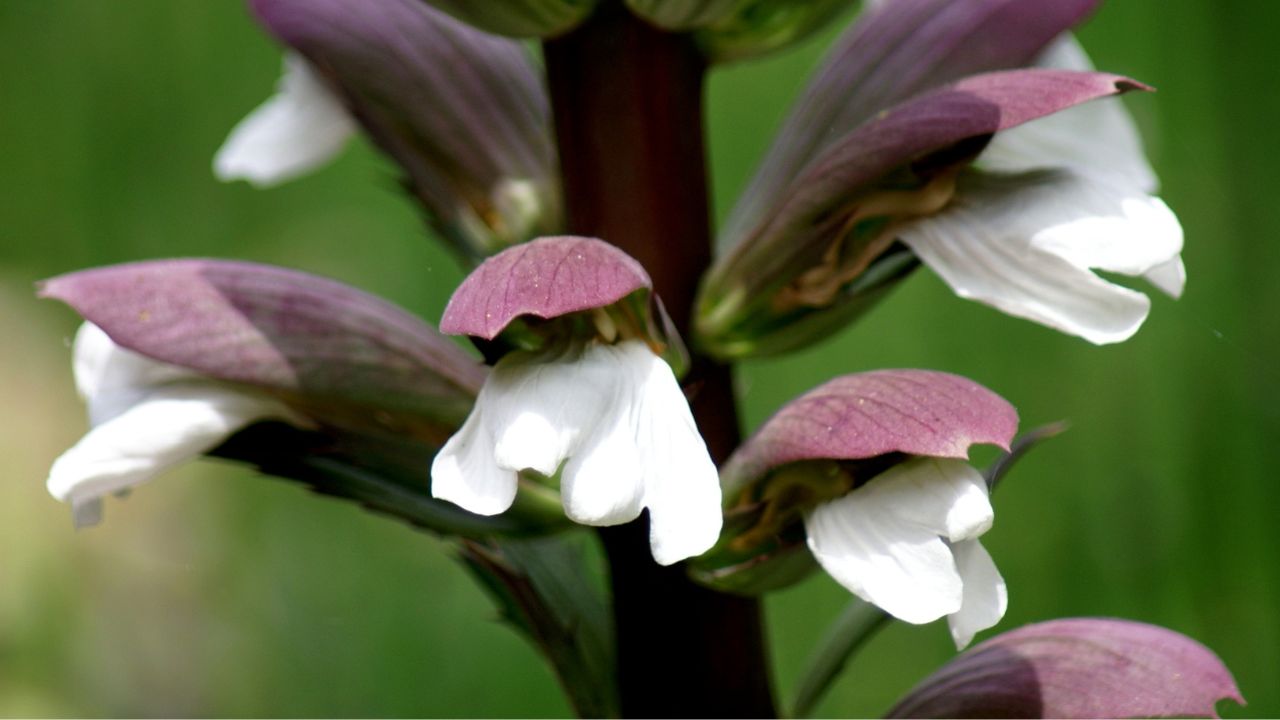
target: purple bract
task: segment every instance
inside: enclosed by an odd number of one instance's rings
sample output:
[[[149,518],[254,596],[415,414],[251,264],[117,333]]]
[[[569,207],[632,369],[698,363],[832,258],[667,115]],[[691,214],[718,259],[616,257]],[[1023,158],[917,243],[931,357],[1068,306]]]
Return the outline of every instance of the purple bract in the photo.
[[[795,399],[781,409],[732,455],[720,474],[727,494],[763,476],[774,468],[790,463],[808,460],[858,460],[896,452],[937,457],[966,458],[970,444],[989,443],[1007,449],[1017,429],[1017,411],[1001,397],[967,378],[941,372],[908,369],[875,371],[836,378]]]
[[[627,254],[602,240],[572,236],[559,236],[538,239],[509,249],[489,258],[466,278],[450,299],[441,321],[441,332],[492,339],[517,317],[527,315],[548,319],[612,304],[638,290],[652,288],[651,280],[642,266]]]
[[[67,274],[43,282],[39,295],[63,301],[107,333],[115,343],[153,359],[190,369],[213,378],[318,398],[352,400],[389,409],[403,409],[439,417],[464,416],[486,375],[483,367],[426,323],[388,302],[334,281],[295,271],[245,262],[185,259],[124,264]]]
[[[1217,717],[1215,705],[1222,698],[1244,703],[1232,675],[1215,654],[1194,640],[1161,627],[1116,619],[1064,619],[1030,625],[998,636],[962,654],[923,681],[890,711],[887,717],[920,718],[1012,717],[1029,718],[1171,717]]]

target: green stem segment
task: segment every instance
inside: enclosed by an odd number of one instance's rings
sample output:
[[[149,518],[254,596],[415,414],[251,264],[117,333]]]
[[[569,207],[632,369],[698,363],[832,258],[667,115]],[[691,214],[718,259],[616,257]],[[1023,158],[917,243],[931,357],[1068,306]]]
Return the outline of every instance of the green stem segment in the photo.
[[[823,644],[814,652],[801,678],[791,716],[797,718],[810,717],[815,708],[834,680],[843,670],[848,660],[892,618],[877,607],[855,597],[824,635]]]
[[[661,32],[632,17],[619,3],[609,3],[578,29],[545,44],[545,56],[556,127],[570,233],[604,238],[639,260],[650,273],[658,293],[680,331],[687,334],[698,281],[711,261],[711,235],[703,140],[702,98],[706,61],[690,37]],[[716,593],[690,581],[681,566],[662,568],[651,560],[645,519],[601,531],[611,571],[621,708],[624,716],[775,716],[758,600]],[[728,368],[696,356],[686,382],[695,418],[713,456],[721,462],[739,442],[737,413]]]

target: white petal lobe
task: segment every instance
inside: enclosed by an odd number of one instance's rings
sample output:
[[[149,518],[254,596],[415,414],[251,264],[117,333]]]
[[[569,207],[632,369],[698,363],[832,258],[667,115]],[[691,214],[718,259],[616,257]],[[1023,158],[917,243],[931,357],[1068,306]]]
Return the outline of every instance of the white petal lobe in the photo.
[[[1114,177],[1141,193],[1153,193],[1157,187],[1157,179],[1145,156],[1137,129],[1119,97],[1112,97],[1087,102],[999,133],[991,141],[977,160],[977,166],[986,171],[1014,173],[1038,169],[1064,168],[1083,173]],[[1047,48],[1035,65],[1039,67],[1083,71],[1095,69],[1080,45],[1069,35],[1065,35]]]
[[[491,514],[509,508],[516,493],[515,471],[532,470],[549,477],[559,472],[561,493],[567,517],[587,525],[615,525],[635,519],[646,506],[650,511],[652,548],[656,561],[667,565],[708,550],[718,538],[721,520],[719,479],[672,370],[641,341],[627,341],[613,345],[595,343],[550,354],[513,353],[496,363],[467,422],[438,455],[432,469],[434,496],[452,501],[469,510]]]
[[[89,523],[100,513],[94,506],[97,499],[148,481],[163,471],[212,449],[236,431],[256,421],[272,417],[289,418],[289,412],[275,402],[215,386],[200,384],[181,384],[156,389],[135,405],[94,428],[53,463],[47,483],[48,490],[55,498],[72,503],[78,525]]]
[[[892,467],[841,498],[819,505],[804,518],[809,546],[821,566],[848,590],[906,622],[927,623],[946,615],[969,639],[975,631],[993,625],[1004,614],[1004,586],[990,559],[975,538],[990,528],[993,515],[982,476],[960,459],[916,458]]]
[[[1134,195],[1098,180],[1063,171],[1015,177],[967,176],[951,205],[938,214],[903,224],[898,236],[962,297],[981,301],[1007,313],[1033,320],[1100,345],[1130,338],[1145,319],[1151,303],[1144,294],[1102,280],[1090,268],[1142,275],[1177,259],[1182,243],[1181,227],[1158,199]]]
[[[996,625],[1006,612],[1008,602],[1006,585],[989,554],[979,541],[975,539],[954,543],[952,549],[963,583],[963,603],[960,611],[949,617],[949,624],[952,635],[958,649],[962,649],[970,643],[976,633]]]
[[[1185,287],[1186,277],[1185,266],[1180,256],[1156,266],[1143,275],[1146,280],[1174,299],[1180,298]]]
[[[242,120],[232,131],[214,158],[214,174],[223,181],[243,179],[258,187],[270,187],[298,177],[329,161],[337,155],[356,130],[356,125],[337,97],[301,56],[290,53],[285,57],[283,74],[276,94]]]
[[[979,536],[990,528],[995,515],[989,501],[987,487],[981,475],[964,460],[921,457],[899,464],[878,475],[857,491],[864,506],[870,503],[887,508],[898,517],[922,526],[937,535],[953,540]]]
[[[651,550],[656,563],[667,565],[706,552],[718,541],[722,525],[721,492],[718,473],[699,432],[686,399],[668,364],[651,354],[642,355],[643,347],[633,351],[641,365],[646,411],[639,421],[637,444],[648,449],[645,459],[646,487],[645,505],[649,508]]]
[[[517,493],[518,480],[516,471],[501,468],[493,462],[493,440],[483,427],[484,423],[477,405],[460,430],[451,437],[433,460],[431,471],[431,490],[433,497],[449,501],[473,513],[489,516],[502,513],[511,506]]]
[[[808,544],[819,564],[839,583],[855,594],[900,619],[915,624],[928,623],[959,610],[962,602],[962,585],[949,548],[935,532],[897,517],[892,510],[875,502],[861,503],[855,491],[843,498],[817,506],[806,519]]]
[[[127,410],[144,397],[152,388],[177,381],[199,379],[197,374],[184,368],[157,362],[118,345],[98,326],[85,322],[78,329],[73,345],[73,372],[77,388],[82,398],[86,400],[91,425],[96,426]]]
[[[186,369],[158,362],[116,345],[103,330],[87,322],[78,330],[73,348],[73,367],[77,388],[88,403],[91,431],[53,462],[46,486],[54,498],[71,503],[76,527],[96,524],[102,517],[101,498],[145,482],[173,466],[205,453],[245,426],[261,420],[278,419],[305,426],[308,422],[274,399],[219,384]]]

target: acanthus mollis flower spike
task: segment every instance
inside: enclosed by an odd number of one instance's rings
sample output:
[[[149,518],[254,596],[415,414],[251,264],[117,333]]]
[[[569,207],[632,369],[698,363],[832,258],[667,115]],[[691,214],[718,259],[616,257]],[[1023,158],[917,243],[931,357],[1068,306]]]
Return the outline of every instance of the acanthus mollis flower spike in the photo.
[[[712,62],[729,62],[768,53],[799,41],[820,29],[853,4],[852,0],[625,0],[633,12],[660,27],[673,32],[693,32]]]
[[[421,0],[250,0],[253,10],[267,30],[304,60],[291,61],[281,94],[267,105],[294,110],[320,108],[327,119],[341,106],[404,171],[408,188],[423,205],[431,224],[462,254],[475,260],[535,236],[559,230],[562,215],[559,182],[547,97],[538,69],[521,43],[477,30],[434,9]],[[335,126],[337,121],[298,119],[299,112],[267,112],[263,108],[246,129],[237,128],[223,154],[235,149],[241,165],[257,165],[259,176],[269,175],[272,162],[285,171],[294,160],[289,151],[311,152],[313,148],[295,141],[257,159],[243,157],[300,124]],[[332,97],[327,103],[314,100],[327,91]],[[294,75],[310,79],[289,82]]]
[[[430,4],[477,28],[496,34],[520,38],[549,38],[568,32],[588,16],[596,6],[597,0],[487,0],[480,2],[473,0],[419,0]]]
[[[396,439],[412,446],[439,447],[465,416],[485,376],[484,368],[431,328],[395,306],[339,283],[298,272],[250,263],[206,260],[170,260],[105,267],[56,277],[41,284],[40,295],[67,303],[87,320],[74,345],[77,385],[88,402],[92,431],[55,463],[48,482],[52,494],[73,504],[79,521],[94,521],[99,497],[145,482],[173,465],[207,452],[251,423],[271,419],[331,434]]]
[[[1165,628],[1125,620],[1096,618],[1071,618],[1032,624],[994,637],[953,659],[907,694],[885,717],[900,718],[1013,717],[1030,718],[1219,717],[1215,705],[1223,699],[1245,704],[1230,671],[1214,653],[1196,641]]]
[[[567,517],[577,522],[597,526],[625,523],[648,508],[653,558],[664,566],[698,554],[714,545],[721,527],[720,490],[715,469],[672,368],[661,358],[662,344],[675,338],[662,332],[648,275],[636,261],[604,241],[574,236],[539,239],[489,258],[461,286],[450,301],[441,324],[443,331],[492,340],[519,320],[527,325],[526,335],[542,341],[535,349],[511,351],[496,362],[469,417],[436,457],[431,470],[433,495],[487,516],[505,511],[516,497],[520,473],[536,473],[545,484],[558,485]]]
[[[1026,70],[973,76],[919,96],[922,91],[968,73],[1032,63],[1056,37],[1091,10],[1095,2],[1009,2],[1005,0],[891,0],[869,11],[840,45],[799,104],[721,236],[722,254],[704,284],[697,316],[698,341],[722,357],[780,352],[811,342],[866,310],[916,265],[916,255],[896,240],[905,240],[943,277],[974,270],[931,259],[914,221],[977,201],[1008,197],[1014,188],[1030,188],[1021,200],[1045,200],[1046,169],[1068,193],[1064,202],[1034,206],[1017,234],[988,240],[982,232],[1004,221],[984,206],[944,225],[960,236],[943,243],[954,256],[974,244],[974,264],[990,269],[973,290],[957,285],[963,295],[979,297],[993,285],[1008,296],[1016,280],[1040,294],[1030,302],[1025,294],[999,306],[1048,323],[1036,310],[1057,309],[1070,320],[1051,325],[1099,342],[1116,340],[1135,330],[1147,311],[1132,298],[1100,297],[1115,288],[1092,275],[1089,266],[1146,274],[1165,290],[1179,288],[1181,231],[1163,203],[1135,190],[1136,168],[1145,166],[1134,132],[1116,101],[1097,99],[1145,86],[1116,76]],[[993,182],[965,168],[996,133],[990,165],[999,170],[1038,168],[1039,174],[1021,173],[1022,184]],[[1089,153],[1052,128],[1081,114],[1091,115],[1070,129],[1091,144]],[[987,250],[1029,247],[1036,261],[1018,264]],[[1002,136],[1025,122],[1023,140],[1001,151]],[[1057,119],[1054,114],[1089,101],[1101,103],[1096,109],[1086,105]],[[1135,239],[1117,248],[1117,227]],[[1106,229],[1104,240],[1091,242],[1093,228]],[[1044,62],[1076,69],[1085,65]],[[1037,152],[1025,153],[1035,138]],[[1095,92],[1079,92],[1093,82]],[[1045,58],[1062,57],[1057,48]]]
[[[820,565],[848,590],[907,622],[926,623],[948,615],[957,646],[967,644],[975,632],[995,624],[1005,612],[1005,584],[977,538],[992,526],[993,515],[984,478],[965,461],[971,444],[988,443],[1007,449],[1017,429],[1017,412],[1000,397],[970,380],[950,374],[920,370],[882,370],[837,378],[792,401],[771,418],[731,457],[720,473],[730,526],[719,547],[699,562],[695,576],[713,585],[742,592],[757,592],[796,579],[796,555],[806,546]],[[788,571],[774,574],[768,566],[777,557]]]

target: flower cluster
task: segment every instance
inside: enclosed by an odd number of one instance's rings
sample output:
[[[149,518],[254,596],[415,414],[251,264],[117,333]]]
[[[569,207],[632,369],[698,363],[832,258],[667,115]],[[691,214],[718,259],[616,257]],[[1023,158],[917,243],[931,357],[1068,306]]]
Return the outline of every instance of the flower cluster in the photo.
[[[249,263],[161,260],[73,273],[45,282],[41,294],[64,301],[86,318],[73,346],[76,383],[88,404],[92,430],[52,465],[48,490],[72,505],[77,525],[98,521],[102,497],[141,484],[183,460],[214,452],[319,485],[447,534],[479,539],[551,532],[571,523],[608,527],[646,518],[652,558],[713,589],[751,595],[792,583],[816,565],[856,596],[911,624],[947,618],[958,649],[1001,620],[1009,603],[1005,581],[979,540],[995,521],[988,479],[967,462],[972,444],[1011,448],[1019,418],[1010,403],[970,380],[938,371],[888,370],[840,376],[789,402],[727,457],[712,458],[689,400],[700,390],[694,367],[810,346],[868,311],[917,266],[928,266],[960,295],[1098,344],[1124,341],[1146,320],[1148,296],[1099,277],[1094,270],[1139,277],[1177,298],[1185,281],[1180,223],[1159,198],[1136,132],[1116,95],[1148,88],[1132,79],[1094,71],[1069,32],[1095,4],[1086,0],[894,0],[869,4],[818,71],[726,223],[693,301],[668,313],[645,266],[607,240],[570,235],[550,102],[538,66],[518,39],[588,31],[593,17],[643,18],[646,30],[690,33],[711,62],[725,62],[779,47],[821,26],[842,3],[626,0],[625,6],[581,0],[463,3],[450,0],[251,0],[254,14],[287,51],[278,93],[234,129],[213,161],[216,176],[267,187],[316,169],[361,132],[395,162],[436,235],[474,270],[455,292],[437,329],[372,296],[321,278]],[[485,363],[441,335],[469,336]],[[928,683],[905,707],[914,712],[932,702]],[[289,443],[259,442],[265,426]],[[1143,635],[1136,648],[1167,641]],[[959,714],[987,706],[947,705]],[[1218,681],[1203,692],[1233,693]]]

